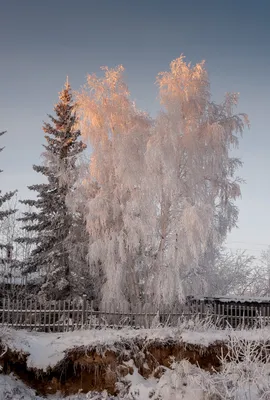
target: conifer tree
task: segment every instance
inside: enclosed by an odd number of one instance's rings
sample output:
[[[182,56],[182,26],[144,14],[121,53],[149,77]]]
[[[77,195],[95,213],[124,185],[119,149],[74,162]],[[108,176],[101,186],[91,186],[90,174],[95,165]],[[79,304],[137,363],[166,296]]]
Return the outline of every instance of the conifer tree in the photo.
[[[2,225],[3,221],[7,218],[12,214],[13,214],[17,211],[16,210],[11,208],[11,210],[9,207],[5,209],[3,206],[13,197],[16,192],[17,191],[11,191],[4,194],[3,195],[1,189],[0,191],[0,225]],[[0,249],[2,254],[0,257],[0,263],[3,264],[7,261],[9,255],[8,254],[10,247],[11,243],[2,243],[2,241],[0,241]],[[1,136],[7,132],[4,132],[6,131],[0,132],[0,136]],[[2,148],[4,147],[0,148],[0,152],[5,148]],[[4,172],[1,169],[0,172]],[[1,233],[1,238],[2,236],[2,231]]]
[[[44,278],[40,293],[49,298],[57,299],[69,297],[71,290],[71,270],[68,241],[70,237],[70,232],[73,222],[74,216],[67,206],[66,201],[67,195],[72,188],[76,179],[76,161],[79,155],[86,147],[84,143],[79,140],[80,132],[75,126],[77,121],[70,86],[67,80],[64,88],[59,95],[59,100],[54,109],[56,117],[48,115],[52,123],[44,123],[43,129],[46,141],[43,166],[34,165],[33,169],[44,176],[48,182],[29,186],[30,190],[37,193],[37,199],[21,201],[26,205],[35,207],[36,211],[24,214],[22,220],[26,231],[34,231],[37,235],[30,240],[35,241],[36,245],[29,258],[24,264],[24,273],[38,272]],[[20,238],[21,242],[30,239]]]

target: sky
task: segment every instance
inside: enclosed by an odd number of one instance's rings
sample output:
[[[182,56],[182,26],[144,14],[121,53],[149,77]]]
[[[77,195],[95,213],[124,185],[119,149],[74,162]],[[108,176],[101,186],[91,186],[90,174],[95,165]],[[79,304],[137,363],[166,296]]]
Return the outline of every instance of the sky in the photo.
[[[257,256],[270,245],[270,137],[269,133],[270,95],[270,0],[251,1],[247,0],[188,0],[48,0],[44,1],[28,0],[2,0],[0,10],[0,130],[8,130],[7,134],[1,137],[1,147],[6,146],[1,155],[0,167],[5,170],[1,175],[1,190],[18,189],[20,199],[29,197],[27,186],[39,182],[41,178],[32,169],[32,164],[39,164],[44,142],[42,123],[48,120],[47,114],[51,114],[67,75],[73,89],[78,90],[85,82],[88,73],[98,73],[100,66],[114,67],[121,64],[126,68],[125,76],[133,98],[138,106],[154,116],[158,111],[157,89],[155,85],[155,78],[158,72],[168,70],[170,62],[182,54],[193,64],[205,60],[211,83],[211,90],[215,101],[221,101],[226,92],[240,92],[238,111],[249,114],[251,128],[245,130],[237,154],[245,164],[238,174],[247,181],[242,187],[242,198],[237,203],[240,210],[238,226],[228,237],[227,246],[233,249],[245,249]]]

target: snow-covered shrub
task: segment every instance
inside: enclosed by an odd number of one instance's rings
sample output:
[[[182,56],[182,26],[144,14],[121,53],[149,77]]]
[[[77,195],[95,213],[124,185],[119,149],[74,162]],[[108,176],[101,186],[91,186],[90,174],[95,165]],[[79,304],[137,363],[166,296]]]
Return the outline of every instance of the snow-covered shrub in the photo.
[[[210,400],[214,398],[220,400],[226,400],[230,399],[237,400],[263,400],[270,399],[270,342],[269,344],[265,335],[261,341],[253,341],[251,335],[245,339],[238,334],[231,333],[227,345],[228,352],[222,354],[220,358],[221,364],[221,368],[220,372],[210,374],[198,369],[201,373],[196,376],[194,380],[204,391],[208,397],[205,397]]]
[[[219,330],[220,323],[219,325],[216,316],[214,321],[213,317],[210,313],[203,318],[202,318],[198,315],[193,315],[189,317],[188,318],[184,316],[179,318],[178,323],[178,329],[181,331],[185,330],[189,330],[199,332],[203,332],[215,330]]]

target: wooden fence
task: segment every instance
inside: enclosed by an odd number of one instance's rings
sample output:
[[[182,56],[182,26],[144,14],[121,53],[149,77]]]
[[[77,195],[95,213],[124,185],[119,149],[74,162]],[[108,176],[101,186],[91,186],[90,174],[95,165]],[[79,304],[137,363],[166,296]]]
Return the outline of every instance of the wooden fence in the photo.
[[[114,310],[108,305],[101,311],[94,309],[93,303],[88,301],[85,298],[81,301],[65,301],[49,302],[42,304],[35,300],[24,300],[26,301],[4,299],[0,300],[0,325],[8,326],[17,329],[23,329],[50,332],[60,332],[83,328],[88,329],[99,329],[107,327],[118,329],[125,327],[142,328],[148,328],[160,326],[171,326],[175,327],[192,320],[197,320],[197,323],[204,321],[210,325],[212,324],[222,329],[228,326],[235,328],[240,326],[249,327],[253,327],[257,325],[268,325],[270,322],[270,305],[258,305],[256,306],[236,303],[234,304],[225,303],[221,304],[206,304],[202,301],[198,301],[192,304],[180,305],[170,312],[164,313],[159,313],[158,310],[149,308],[139,308],[133,312],[126,312],[119,310]]]

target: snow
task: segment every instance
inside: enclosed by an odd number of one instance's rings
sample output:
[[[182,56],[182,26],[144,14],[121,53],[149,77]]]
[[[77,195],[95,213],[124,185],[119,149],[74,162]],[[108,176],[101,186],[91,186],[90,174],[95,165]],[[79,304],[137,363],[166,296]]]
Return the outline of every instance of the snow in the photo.
[[[232,335],[239,339],[257,341],[266,341],[270,336],[270,328],[255,329],[247,331],[243,330],[238,331],[211,329],[198,331],[186,329],[168,327],[168,328],[143,329],[139,330],[131,329],[115,330],[111,329],[95,330],[79,330],[71,332],[57,333],[28,332],[23,330],[17,331],[10,329],[6,329],[2,337],[2,341],[11,349],[28,354],[27,363],[28,367],[38,369],[45,371],[49,368],[57,365],[65,356],[68,351],[80,347],[112,347],[117,343],[122,343],[136,339],[147,340],[165,340],[169,339],[182,341],[187,344],[204,346],[206,347],[213,343],[223,341],[227,342]]]
[[[139,374],[131,361],[130,365],[135,369],[133,375],[127,375],[119,385],[119,395],[115,397],[111,396],[105,390],[101,393],[95,392],[90,392],[86,394],[78,394],[65,397],[65,400],[143,400],[151,399],[154,400],[194,400],[217,399],[258,400],[267,400],[269,394],[266,374],[260,375],[260,370],[256,371],[252,381],[245,380],[243,375],[239,381],[237,374],[229,374],[225,371],[214,375],[201,370],[197,366],[191,365],[188,361],[184,360],[181,362],[173,365],[172,369],[166,369],[165,372],[159,380],[152,377],[145,379]],[[44,398],[37,395],[34,390],[30,389],[12,374],[8,376],[4,375],[0,375],[0,400],[44,400]],[[49,400],[58,400],[63,399],[63,395],[57,394],[46,397]]]
[[[177,328],[159,328],[161,329],[143,330],[124,329],[120,331],[111,329],[97,330],[79,330],[71,332],[59,333],[45,333],[9,330],[6,330],[2,340],[10,348],[28,354],[27,364],[29,368],[34,368],[46,371],[48,367],[53,367],[64,358],[66,352],[75,348],[83,346],[85,347],[112,346],[117,343],[137,338],[146,339],[161,339],[175,338],[178,333]]]
[[[38,396],[36,396],[35,391],[29,388],[25,385],[13,375],[12,374],[10,375],[0,375],[0,400],[41,400],[42,398]]]
[[[131,363],[130,364],[134,369],[133,375],[127,375],[125,379],[125,383],[119,385],[120,391],[119,396],[115,397],[111,396],[105,391],[101,393],[94,392],[90,392],[86,394],[79,394],[65,397],[65,400],[115,400],[119,399],[134,400],[146,400],[151,398],[155,400],[159,399],[174,400],[194,400],[194,390],[198,389],[191,381],[186,389],[185,387],[185,393],[181,392],[177,393],[174,388],[174,384],[178,390],[183,384],[183,377],[178,375],[178,371],[173,371],[167,370],[164,375],[159,381],[154,378],[144,379],[138,372],[137,368]],[[12,374],[8,376],[4,375],[0,375],[0,400],[44,400],[44,397],[36,395],[35,391],[29,388],[19,380]],[[59,394],[46,397],[49,400],[59,400],[64,398]],[[200,396],[195,399],[201,400]],[[182,395],[186,393],[186,397]]]
[[[66,397],[66,400],[111,400],[115,399],[138,400],[146,400],[150,398],[154,400],[193,400],[196,394],[196,400],[204,400],[206,392],[212,399],[214,395],[222,393],[224,400],[229,392],[237,400],[257,400],[262,399],[262,392],[266,397],[270,392],[270,379],[269,370],[270,360],[265,364],[259,360],[260,355],[254,352],[256,345],[246,345],[247,341],[260,341],[266,347],[270,336],[270,328],[254,329],[247,331],[243,330],[235,331],[231,330],[203,329],[195,326],[193,330],[180,328],[162,328],[137,330],[129,329],[118,331],[110,329],[98,330],[81,330],[63,333],[45,333],[18,331],[7,329],[2,331],[2,341],[12,349],[28,354],[28,366],[45,370],[49,367],[53,367],[63,359],[67,351],[83,346],[100,348],[104,346],[113,348],[114,344],[136,339],[151,340],[176,339],[188,344],[206,346],[221,341],[226,341],[229,347],[236,355],[240,352],[243,358],[241,365],[237,362],[228,362],[225,355],[222,361],[223,368],[221,373],[210,374],[185,360],[172,365],[172,369],[164,368],[164,373],[159,380],[152,376],[146,379],[140,375],[132,360],[125,363],[133,368],[133,374],[129,374],[118,382],[119,397],[112,397],[105,391],[101,393],[94,392]],[[27,387],[13,375],[0,375],[0,400],[43,400],[32,390]],[[46,397],[50,400],[59,400],[62,396],[58,394]]]
[[[207,347],[211,344],[219,341],[223,341],[227,340],[230,333],[230,331],[216,331],[212,330],[214,331],[204,332],[188,331],[181,333],[181,337],[184,343],[195,345],[198,345]]]
[[[158,380],[157,379],[153,377],[149,377],[148,379],[143,378],[139,373],[137,368],[135,366],[133,361],[132,360],[126,363],[126,364],[133,368],[133,374],[128,374],[123,381],[128,382],[128,386],[130,386],[129,391],[130,398],[134,397],[135,399],[142,400],[150,398],[151,394],[157,386],[158,382]],[[121,384],[118,384],[119,388],[121,394]],[[124,385],[122,385],[122,393],[123,391]]]

